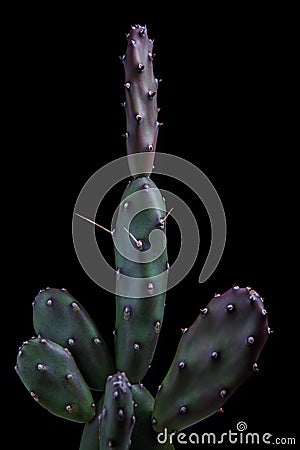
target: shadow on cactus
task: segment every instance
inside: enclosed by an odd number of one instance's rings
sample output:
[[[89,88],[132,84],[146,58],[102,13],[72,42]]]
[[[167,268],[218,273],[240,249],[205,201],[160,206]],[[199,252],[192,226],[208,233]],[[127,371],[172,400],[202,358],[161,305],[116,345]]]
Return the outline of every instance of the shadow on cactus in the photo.
[[[20,347],[17,359],[16,371],[33,399],[53,414],[85,425],[79,450],[130,449],[138,450],[173,449],[173,444],[158,444],[157,433],[166,430],[172,434],[204,419],[220,409],[226,401],[249,376],[258,369],[257,360],[270,332],[262,298],[251,288],[234,287],[222,295],[216,295],[200,313],[193,325],[184,331],[172,364],[155,397],[141,384],[153,357],[163,321],[166,294],[153,281],[155,276],[168,272],[168,260],[166,248],[152,261],[144,262],[144,254],[150,247],[149,235],[156,228],[165,233],[167,213],[165,202],[159,190],[150,178],[153,164],[159,127],[157,101],[158,80],[153,76],[153,42],[148,37],[146,27],[136,25],[129,31],[126,54],[121,58],[125,69],[125,79],[127,130],[125,135],[128,155],[145,154],[143,159],[129,159],[129,168],[133,177],[123,194],[113,232],[122,236],[125,253],[115,247],[116,277],[116,292],[123,275],[132,279],[140,278],[147,279],[147,296],[124,296],[116,295],[115,358],[111,355],[98,329],[83,306],[64,289],[44,289],[39,292],[33,303],[33,322],[36,335]],[[127,211],[135,207],[136,193],[147,193],[147,207],[134,216],[129,229],[125,228]],[[96,406],[90,388],[103,393]],[[137,256],[134,261],[127,257],[133,247]]]

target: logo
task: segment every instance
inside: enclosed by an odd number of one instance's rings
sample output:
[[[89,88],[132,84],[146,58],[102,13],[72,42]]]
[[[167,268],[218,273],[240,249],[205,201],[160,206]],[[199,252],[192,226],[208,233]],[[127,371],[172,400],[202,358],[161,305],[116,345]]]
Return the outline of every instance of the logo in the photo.
[[[177,443],[183,445],[188,444],[197,445],[201,444],[208,445],[224,444],[253,445],[269,445],[269,444],[285,446],[286,445],[295,445],[296,441],[295,437],[291,437],[275,436],[268,432],[262,433],[246,431],[248,427],[246,421],[239,421],[236,425],[236,430],[229,430],[219,434],[212,432],[205,432],[200,434],[193,432],[189,434],[182,432],[168,434],[167,429],[157,435],[157,440],[159,444],[164,445],[168,443],[172,444]]]

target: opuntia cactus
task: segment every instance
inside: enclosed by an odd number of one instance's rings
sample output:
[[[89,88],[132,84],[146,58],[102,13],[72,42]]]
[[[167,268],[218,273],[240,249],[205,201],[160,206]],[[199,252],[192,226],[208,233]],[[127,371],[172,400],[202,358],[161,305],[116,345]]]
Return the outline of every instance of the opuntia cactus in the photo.
[[[108,375],[114,371],[114,366],[112,358],[104,341],[96,326],[86,311],[79,302],[64,289],[52,289],[48,288],[39,292],[33,303],[33,321],[35,332],[42,337],[52,340],[71,351],[79,369],[90,387],[99,390],[104,390],[105,383]]]
[[[136,420],[136,424],[132,436],[132,443],[130,449],[133,450],[174,450],[174,446],[169,443],[162,444],[157,441],[157,434],[154,430],[151,423],[152,414],[154,403],[154,399],[150,392],[145,387],[143,384],[140,383],[132,385],[132,391],[134,403],[134,409]]]
[[[107,379],[102,411],[99,418],[100,446],[101,450],[112,448],[119,450],[128,450],[131,443],[131,436],[135,422],[133,402],[133,398],[131,390],[131,386],[125,374],[120,372],[114,375],[110,375]]]
[[[103,408],[104,398],[103,394],[96,407],[95,416],[90,422],[86,423],[82,435],[79,450],[100,450],[100,420]]]
[[[125,81],[124,85],[126,94],[126,99],[124,106],[126,111],[127,125],[127,130],[125,134],[129,168],[133,176],[149,176],[152,171],[159,127],[161,125],[158,121],[157,93],[159,81],[154,77],[153,70],[153,41],[148,38],[147,28],[138,25],[132,27],[127,37],[127,47],[126,54],[121,57],[125,71]],[[138,153],[145,153],[147,158],[130,158],[130,155]]]
[[[124,104],[127,120],[126,142],[128,165],[133,178],[126,188],[119,206],[113,235],[115,247],[116,286],[115,358],[112,357],[97,327],[81,304],[64,289],[44,289],[39,292],[33,303],[33,321],[37,336],[23,343],[18,352],[16,370],[33,399],[54,414],[67,419],[85,423],[79,450],[131,449],[136,450],[175,450],[170,443],[160,444],[157,439],[158,433],[165,429],[170,433],[187,427],[216,412],[250,374],[258,371],[257,360],[270,332],[265,308],[261,297],[251,288],[234,287],[222,295],[214,297],[189,329],[185,329],[173,362],[154,399],[152,395],[141,383],[153,358],[163,321],[169,267],[166,246],[166,219],[170,213],[159,190],[150,178],[153,166],[159,127],[157,101],[158,82],[153,73],[153,41],[149,39],[146,26],[134,25],[129,32],[126,53],[121,59],[124,65],[126,100]],[[89,387],[95,390],[105,390],[100,398],[90,391]],[[96,407],[94,397],[99,399]]]
[[[95,413],[95,407],[92,395],[79,370],[69,350],[47,339],[33,337],[29,341],[25,341],[19,350],[17,361],[16,370],[18,374],[34,400],[54,414],[61,417],[74,421],[81,422],[87,422],[91,420]]]
[[[184,332],[180,342],[173,362],[165,379],[161,385],[156,397],[152,420],[154,428],[158,431],[162,431],[166,428],[170,432],[176,431],[191,425],[218,411],[239,386],[254,372],[258,370],[257,361],[260,353],[268,337],[267,313],[261,298],[257,293],[249,288],[240,288],[236,286],[227,292],[212,299],[206,308],[202,309],[196,321],[189,329]]]
[[[156,240],[156,254],[151,256],[151,262],[145,262],[145,253],[150,247],[149,236],[153,230],[159,229],[165,232],[165,223],[162,219],[166,216],[165,203],[160,192],[150,178],[142,177],[133,180],[125,190],[120,206],[114,233],[116,238],[120,237],[124,242],[122,250],[123,254],[115,246],[115,256],[117,273],[116,288],[117,293],[122,287],[118,285],[123,283],[124,289],[128,278],[123,281],[123,275],[129,278],[128,296],[116,296],[115,352],[117,369],[125,372],[133,383],[141,381],[147,371],[153,357],[163,319],[165,300],[165,287],[161,284],[166,280],[163,276],[160,282],[154,281],[157,275],[167,272],[167,254],[165,242]],[[124,232],[124,228],[128,227],[129,218],[140,204],[147,204],[147,208],[137,214],[130,223],[129,231],[136,237],[138,244],[130,239],[128,235]],[[135,256],[136,262],[125,255],[131,252],[132,245],[136,248]],[[145,290],[144,295],[136,282],[142,277]]]

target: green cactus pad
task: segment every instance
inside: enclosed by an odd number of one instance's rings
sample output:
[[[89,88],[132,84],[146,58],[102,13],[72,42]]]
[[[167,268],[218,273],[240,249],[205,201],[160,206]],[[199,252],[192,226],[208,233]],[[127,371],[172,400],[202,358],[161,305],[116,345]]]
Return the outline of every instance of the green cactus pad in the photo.
[[[130,450],[174,450],[174,446],[168,443],[164,444],[158,442],[157,438],[157,434],[153,429],[151,419],[154,403],[154,399],[150,392],[140,383],[132,386],[132,390],[134,403],[134,410],[136,421],[132,436],[132,442]]]
[[[120,372],[112,376],[109,376],[106,383],[103,407],[102,412],[99,417],[100,421],[100,449],[104,450],[112,448],[118,450],[128,450],[131,442],[131,436],[135,421],[131,386],[125,374]]]
[[[153,230],[165,238],[165,223],[161,225],[160,220],[166,216],[165,202],[155,184],[148,178],[137,178],[132,181],[126,189],[121,202],[115,227],[114,236],[115,242],[122,241],[123,249],[123,254],[115,247],[115,261],[118,274],[116,284],[117,294],[122,286],[122,276],[125,275],[129,281],[122,291],[127,295],[116,295],[116,306],[115,345],[116,365],[118,370],[125,371],[132,383],[136,383],[142,380],[148,369],[153,357],[163,319],[165,296],[162,284],[166,283],[167,271],[167,254],[165,242],[157,234],[150,236],[154,245],[150,246],[149,235]],[[128,226],[131,233],[141,242],[142,248],[138,250],[134,241],[130,241],[129,237],[124,230]],[[140,202],[148,207],[134,216],[129,226],[128,221],[132,213]],[[153,249],[155,245],[153,261],[145,262],[144,258],[147,250]],[[133,261],[126,256],[132,248],[136,251],[134,256],[137,260]],[[145,293],[141,292],[139,281],[145,288]],[[163,279],[156,281],[155,277],[161,275]],[[136,198],[136,194],[142,194],[142,198]],[[140,293],[141,298],[132,298]]]
[[[258,371],[257,360],[268,336],[267,314],[261,297],[254,291],[249,288],[242,288],[235,287],[222,295],[214,297],[204,310],[203,309],[195,322],[182,336],[176,355],[156,397],[153,414],[153,426],[156,431],[163,431],[166,427],[169,432],[183,429],[203,419],[217,411],[241,384],[254,372]]]
[[[88,385],[93,389],[102,390],[104,389],[106,379],[109,374],[114,373],[114,366],[112,358],[106,345],[96,326],[86,311],[77,300],[64,289],[52,289],[48,288],[39,292],[33,304],[33,320],[35,332],[42,337],[49,339],[65,347],[69,348],[78,366]]]
[[[85,423],[91,420],[95,413],[95,407],[91,393],[80,372],[69,350],[49,340],[42,338],[32,338],[28,341],[25,341],[19,350],[16,368],[17,373],[34,400],[49,411],[56,415],[72,421]]]
[[[99,401],[96,407],[96,412],[94,418],[90,422],[85,425],[81,439],[80,446],[79,450],[100,450],[100,436],[99,425],[100,427],[99,417],[102,412],[104,399],[104,394]]]
[[[128,41],[126,53],[121,59],[123,63],[125,71],[125,81],[124,85],[126,94],[126,101],[124,105],[126,113],[127,123],[127,131],[125,134],[129,167],[133,176],[150,175],[152,170],[159,127],[160,125],[157,120],[158,116],[157,97],[158,81],[153,74],[153,41],[148,38],[146,27],[138,25],[132,27],[128,36]],[[130,156],[139,153],[144,153],[145,158],[131,158]]]

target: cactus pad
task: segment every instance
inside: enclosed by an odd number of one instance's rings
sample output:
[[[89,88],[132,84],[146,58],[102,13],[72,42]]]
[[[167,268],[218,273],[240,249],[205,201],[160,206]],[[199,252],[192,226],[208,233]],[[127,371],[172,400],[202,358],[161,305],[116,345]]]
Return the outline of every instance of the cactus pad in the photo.
[[[132,181],[125,190],[119,210],[115,230],[115,238],[122,241],[124,250],[123,255],[115,246],[115,258],[117,270],[121,277],[117,277],[117,292],[122,281],[122,274],[129,278],[128,295],[116,295],[116,327],[115,349],[117,369],[126,373],[132,383],[137,383],[144,377],[152,360],[156,346],[163,318],[165,299],[165,294],[162,284],[166,282],[167,268],[167,254],[165,242],[157,234],[153,237],[152,246],[150,246],[149,235],[154,230],[160,235],[165,236],[165,224],[161,225],[160,220],[165,217],[165,205],[160,192],[149,178],[137,178]],[[128,218],[138,203],[145,203],[148,207],[134,216],[128,226]],[[130,241],[128,236],[124,229],[129,226],[129,231],[141,242],[141,250],[137,249],[135,243]],[[146,251],[156,246],[155,253],[151,262],[143,262]],[[141,293],[141,298],[132,298],[140,293],[139,280],[141,278],[145,288],[145,294]],[[136,251],[134,256],[138,261],[133,261],[126,255],[132,248]],[[159,282],[154,282],[156,275],[165,274]],[[142,195],[142,199],[136,196],[136,194]]]
[[[33,319],[35,331],[38,335],[51,340],[69,349],[74,357],[76,363],[89,386],[94,389],[103,390],[107,376],[115,371],[112,359],[108,349],[96,326],[86,311],[76,299],[63,289],[48,289],[39,292],[33,304]]]
[[[156,397],[153,414],[153,426],[156,431],[163,431],[165,427],[171,432],[185,428],[203,419],[217,411],[241,384],[254,372],[258,370],[257,360],[268,336],[267,314],[261,297],[254,291],[249,288],[242,289],[234,287],[222,295],[214,297],[205,309],[201,310],[200,314],[196,321],[182,336],[176,355]]]
[[[32,338],[28,341],[25,341],[19,350],[16,368],[17,373],[28,390],[32,398],[42,406],[54,414],[69,420],[79,422],[87,422],[91,420],[95,413],[95,407],[91,393],[80,372],[69,350],[49,340],[42,338]]]
[[[133,405],[133,399],[131,390],[131,386],[125,374],[120,372],[108,377],[105,390],[103,407],[102,412],[99,417],[100,423],[100,449],[104,450],[112,448],[118,450],[128,450],[131,443],[131,436],[135,421]]]

